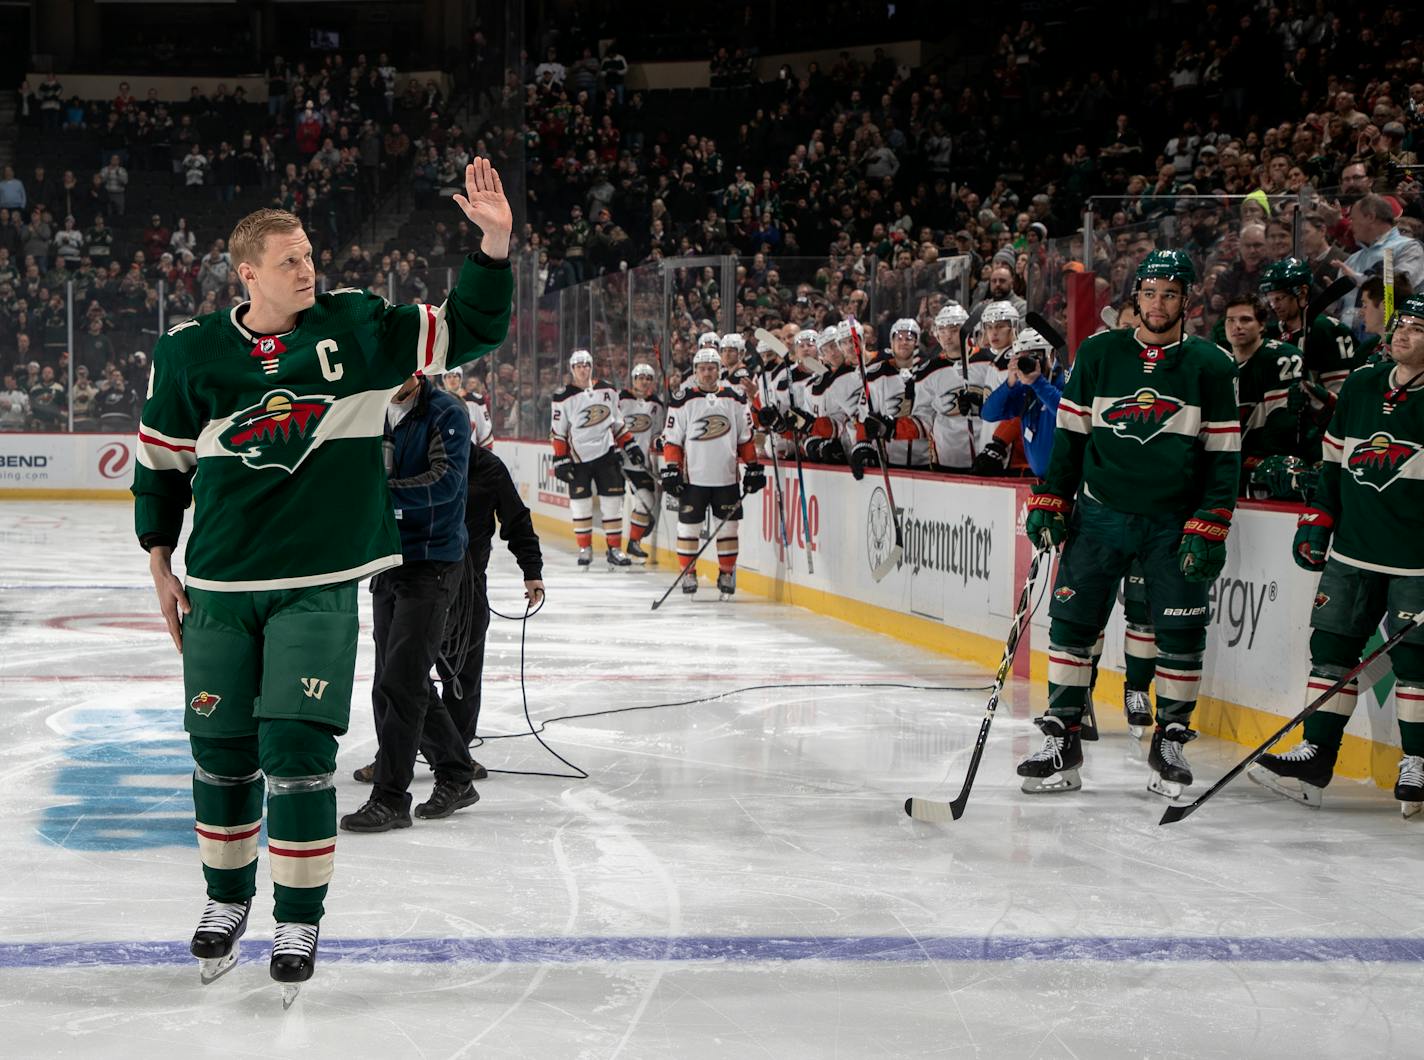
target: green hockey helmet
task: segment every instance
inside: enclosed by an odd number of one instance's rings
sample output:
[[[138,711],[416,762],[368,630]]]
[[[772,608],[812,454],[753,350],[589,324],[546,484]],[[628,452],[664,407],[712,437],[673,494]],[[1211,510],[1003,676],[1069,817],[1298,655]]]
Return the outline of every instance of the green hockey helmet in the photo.
[[[1140,286],[1142,282],[1148,279],[1158,279],[1177,280],[1182,283],[1184,290],[1191,288],[1197,281],[1196,269],[1188,254],[1181,250],[1154,250],[1147,255],[1137,267],[1135,275],[1135,286]]]
[[[1264,294],[1275,291],[1296,291],[1303,287],[1309,289],[1313,280],[1313,274],[1309,265],[1301,259],[1293,257],[1286,257],[1267,266],[1263,272],[1259,287],[1260,294]]]

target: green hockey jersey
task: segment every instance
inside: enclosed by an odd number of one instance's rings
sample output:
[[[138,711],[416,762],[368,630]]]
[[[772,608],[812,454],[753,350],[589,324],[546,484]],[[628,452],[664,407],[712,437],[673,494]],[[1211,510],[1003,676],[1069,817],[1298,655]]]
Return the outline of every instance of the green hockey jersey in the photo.
[[[186,583],[206,590],[236,591],[296,588],[358,579],[401,562],[400,541],[386,484],[381,442],[390,395],[417,369],[431,376],[496,348],[505,338],[511,307],[512,275],[508,264],[470,258],[445,305],[394,305],[367,290],[345,289],[319,295],[292,331],[279,335],[255,334],[243,324],[247,303],[177,325],[158,340],[139,430],[134,484],[136,532],[144,545],[176,544],[190,499],[195,512],[186,550]]]
[[[1093,336],[1082,342],[1059,406],[1052,454],[1045,480],[1049,492],[1072,499],[1081,485],[1095,500],[1128,513],[1190,515],[1195,509],[1234,509],[1239,471],[1241,442],[1234,361],[1213,343],[1193,336],[1167,347],[1143,344],[1131,330],[1121,329]]]
[[[1277,320],[1267,327],[1267,336],[1293,345],[1303,352],[1307,376],[1323,385],[1333,393],[1338,393],[1345,379],[1358,364],[1355,340],[1352,331],[1337,319],[1322,314],[1316,317],[1308,330],[1301,328],[1285,333]]]
[[[1360,369],[1349,376],[1342,389],[1323,444],[1323,464],[1314,504],[1332,514],[1337,521],[1331,554],[1343,563],[1373,571],[1410,576],[1424,575],[1424,455],[1424,379],[1405,390],[1398,386],[1414,374],[1389,363]]]
[[[1303,376],[1303,356],[1300,350],[1284,342],[1267,339],[1246,362],[1238,364],[1238,395],[1243,457],[1261,457],[1273,455],[1299,455],[1299,417],[1288,409],[1289,394]]]

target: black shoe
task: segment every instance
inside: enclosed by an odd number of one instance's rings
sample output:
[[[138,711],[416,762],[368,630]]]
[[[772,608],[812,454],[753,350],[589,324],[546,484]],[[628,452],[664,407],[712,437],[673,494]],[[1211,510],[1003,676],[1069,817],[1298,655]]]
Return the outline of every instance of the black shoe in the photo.
[[[340,823],[341,830],[372,833],[411,827],[413,822],[407,809],[394,807],[382,801],[374,793],[360,809],[341,818]]]
[[[627,555],[632,558],[641,561],[645,561],[648,557],[648,553],[644,550],[639,541],[630,541],[626,550]]]
[[[471,782],[460,785],[445,780],[437,780],[431,795],[427,801],[415,807],[415,816],[424,819],[438,819],[450,816],[455,810],[472,805],[481,798]]]
[[[353,779],[360,783],[367,784],[373,783],[374,777],[375,763],[373,762],[352,772]]]
[[[489,774],[487,769],[482,764],[472,760],[473,768],[472,781],[476,781],[488,779]]]

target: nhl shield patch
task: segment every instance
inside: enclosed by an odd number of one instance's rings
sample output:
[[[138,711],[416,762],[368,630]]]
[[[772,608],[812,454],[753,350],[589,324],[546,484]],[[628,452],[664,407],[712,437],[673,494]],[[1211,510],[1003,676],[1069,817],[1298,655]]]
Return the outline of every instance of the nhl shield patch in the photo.
[[[205,717],[211,716],[221,701],[222,696],[205,691],[201,691],[190,700],[190,708],[199,715]]]

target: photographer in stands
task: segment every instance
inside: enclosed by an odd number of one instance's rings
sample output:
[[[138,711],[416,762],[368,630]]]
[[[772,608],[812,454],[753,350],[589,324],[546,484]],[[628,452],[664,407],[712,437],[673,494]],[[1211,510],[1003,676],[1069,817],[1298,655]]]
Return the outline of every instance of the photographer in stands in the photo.
[[[985,399],[981,416],[986,422],[1000,422],[992,440],[976,458],[973,473],[990,475],[1014,473],[1012,469],[1022,467],[1025,460],[1033,475],[1041,478],[1046,470],[1052,447],[1054,428],[1065,375],[1057,363],[1051,344],[1034,329],[1027,328],[1020,332],[1013,346],[1006,380]]]

